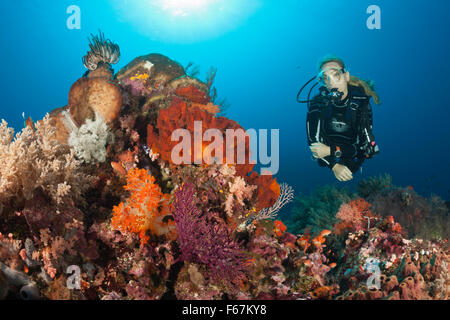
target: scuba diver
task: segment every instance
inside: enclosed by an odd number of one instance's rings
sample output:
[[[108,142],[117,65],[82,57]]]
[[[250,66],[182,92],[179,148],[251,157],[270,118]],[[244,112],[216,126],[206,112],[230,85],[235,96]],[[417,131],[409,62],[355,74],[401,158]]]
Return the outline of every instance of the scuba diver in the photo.
[[[300,90],[297,96],[298,103],[308,103],[308,110],[306,122],[307,139],[313,156],[317,161],[319,166],[330,168],[339,181],[348,181],[352,179],[354,174],[361,166],[363,162],[379,153],[379,149],[372,132],[372,110],[369,100],[371,96],[376,104],[380,103],[379,97],[374,91],[372,81],[367,82],[349,74],[342,59],[335,56],[328,56],[320,60],[318,67],[320,73],[307,82]],[[320,85],[319,92],[311,101],[309,97],[312,90],[317,83],[309,90],[308,100],[304,101],[298,100],[301,92],[307,84],[317,78]]]

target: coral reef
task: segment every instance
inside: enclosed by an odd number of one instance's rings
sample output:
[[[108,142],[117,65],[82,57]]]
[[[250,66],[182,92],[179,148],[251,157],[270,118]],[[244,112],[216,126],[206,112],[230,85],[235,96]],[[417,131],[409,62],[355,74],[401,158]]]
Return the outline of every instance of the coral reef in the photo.
[[[181,253],[177,260],[191,262],[207,266],[207,270],[211,273],[208,276],[215,282],[224,282],[233,285],[239,284],[239,281],[243,278],[244,260],[245,257],[239,244],[230,238],[228,227],[225,223],[217,222],[211,223],[208,220],[197,207],[197,203],[193,184],[187,183],[179,187],[175,194],[174,210],[173,215],[177,228],[178,236],[177,240]]]
[[[331,229],[337,221],[335,217],[338,210],[341,205],[357,197],[357,196],[345,188],[339,189],[333,186],[320,186],[309,196],[299,194],[294,200],[294,204],[291,212],[283,214],[281,216],[287,227],[289,232],[296,233],[301,233],[310,232],[314,234],[318,234],[324,229]]]
[[[48,115],[42,120],[37,122],[34,129],[27,126],[13,138],[13,130],[9,128],[4,120],[0,125],[0,173],[1,178],[0,187],[0,202],[4,213],[20,209],[26,201],[30,202],[40,193],[52,200],[56,204],[73,201],[83,201],[82,194],[94,178],[84,172],[79,161],[75,159],[75,151],[67,145],[57,143],[53,138],[54,131]]]
[[[163,223],[164,217],[169,214],[167,200],[167,196],[163,195],[158,185],[154,183],[154,177],[149,175],[145,169],[139,169],[135,168],[128,171],[127,176],[127,185],[123,188],[131,193],[125,205],[123,202],[113,208],[113,215],[111,225],[114,230],[119,230],[122,232],[127,232],[138,233],[141,240],[141,244],[145,244],[149,240],[149,236],[145,234],[150,229],[154,235],[161,235],[169,232],[171,222]]]
[[[113,137],[110,133],[106,124],[103,120],[102,116],[96,113],[94,122],[90,119],[86,119],[86,122],[79,128],[71,122],[70,126],[72,129],[68,140],[68,144],[73,147],[76,153],[76,156],[80,161],[89,163],[102,162],[106,161],[106,145],[112,141]],[[69,124],[71,119],[66,119]]]
[[[385,190],[383,192],[369,196],[367,200],[372,204],[372,208],[380,215],[387,216],[391,215],[400,223],[407,233],[409,238],[435,239],[439,238],[447,240],[450,236],[450,217],[448,208],[443,200],[436,196],[432,196],[428,199],[416,193],[413,187],[409,186],[405,188],[398,187]]]
[[[90,45],[91,49],[83,59],[83,62],[88,71],[85,75],[76,81],[71,87],[69,92],[68,105],[61,108],[54,109],[50,114],[52,123],[56,130],[54,137],[59,143],[63,144],[68,143],[68,138],[75,129],[84,130],[80,128],[87,120],[98,121],[99,117],[108,125],[112,126],[122,106],[122,93],[117,81],[113,76],[113,71],[110,64],[118,63],[120,56],[119,46],[106,39],[101,31],[99,37],[93,36]],[[91,134],[95,137],[95,133]]]
[[[357,193],[324,186],[310,197],[298,196],[291,218],[280,210],[294,199],[293,189],[270,175],[257,174],[249,160],[249,142],[244,130],[236,121],[218,116],[222,104],[214,102],[217,93],[212,84],[217,71],[211,68],[205,83],[191,75],[178,63],[160,54],[149,54],[135,59],[115,74],[111,67],[120,57],[119,47],[101,35],[92,39],[89,52],[82,61],[89,71],[70,88],[68,105],[54,110],[38,122],[27,121],[27,126],[15,136],[4,120],[0,126],[0,299],[65,299],[98,300],[202,299],[448,299],[449,285],[448,209],[440,199],[425,200],[409,188],[394,188],[387,177],[374,178],[361,184]],[[178,143],[170,140],[175,129],[185,129],[191,137],[195,137],[195,121],[201,121],[203,130],[216,129],[226,138],[212,149],[212,142],[195,146],[195,138],[180,155],[189,161],[177,164],[171,154]],[[229,128],[245,133],[240,137],[229,137],[226,133]],[[413,227],[423,219],[430,219],[421,227]],[[221,150],[226,162],[217,161]],[[237,157],[245,153],[244,164]]]
[[[377,177],[369,177],[368,179],[364,179],[359,182],[356,189],[359,195],[364,198],[378,193],[388,188],[392,187],[392,177],[388,174],[383,175],[385,176],[380,175]]]

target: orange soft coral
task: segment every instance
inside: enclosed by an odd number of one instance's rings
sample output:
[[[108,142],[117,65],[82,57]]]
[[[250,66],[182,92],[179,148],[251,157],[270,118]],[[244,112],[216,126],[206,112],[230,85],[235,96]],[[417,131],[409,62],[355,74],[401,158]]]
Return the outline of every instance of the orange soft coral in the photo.
[[[281,220],[275,220],[274,223],[274,232],[277,237],[281,237],[283,234],[287,229],[287,227],[285,226]]]
[[[325,247],[324,242],[325,244],[326,239],[325,237],[332,233],[330,230],[327,230],[325,229],[316,237],[312,240],[312,244],[316,247],[318,248]]]
[[[113,229],[127,232],[138,233],[141,240],[141,244],[145,244],[149,239],[147,232],[149,230],[156,234],[167,231],[160,228],[162,224],[162,219],[161,215],[165,215],[168,210],[164,210],[165,206],[160,211],[160,204],[163,200],[167,200],[167,196],[162,193],[160,187],[155,183],[155,179],[144,169],[136,169],[128,170],[127,177],[127,185],[123,188],[131,193],[125,204],[123,202],[113,208],[113,217],[111,223]],[[165,228],[169,228],[166,223]]]

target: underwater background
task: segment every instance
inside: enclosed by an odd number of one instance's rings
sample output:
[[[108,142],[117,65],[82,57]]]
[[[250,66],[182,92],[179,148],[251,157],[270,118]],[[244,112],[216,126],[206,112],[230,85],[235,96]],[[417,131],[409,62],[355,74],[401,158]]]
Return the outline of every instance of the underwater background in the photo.
[[[225,116],[236,121],[245,129],[280,129],[280,164],[277,181],[288,183],[298,192],[307,194],[316,187],[331,184],[353,188],[363,179],[371,176],[388,173],[396,185],[412,187],[423,196],[435,194],[445,200],[449,199],[450,158],[448,117],[449,71],[448,13],[450,5],[449,1],[372,1],[350,0],[341,1],[303,0],[194,1],[194,10],[185,4],[189,1],[86,0],[58,1],[43,0],[35,1],[1,1],[0,38],[2,45],[0,59],[3,63],[0,84],[2,96],[1,116],[17,131],[23,127],[22,111],[36,121],[53,109],[67,104],[67,95],[72,83],[86,72],[80,58],[89,50],[87,38],[100,29],[121,48],[121,59],[113,68],[117,71],[137,56],[153,53],[160,53],[186,66],[190,61],[200,67],[198,78],[204,80],[210,67],[218,68],[215,83],[219,98],[225,98],[229,105]],[[379,155],[365,162],[362,173],[358,172],[350,182],[338,182],[329,169],[321,168],[312,160],[307,144],[305,124],[306,105],[297,103],[295,97],[300,87],[316,73],[318,60],[329,52],[343,58],[351,74],[374,81],[376,90],[382,101],[381,105],[372,104],[374,116],[374,134],[380,149]],[[381,29],[369,30],[366,25],[368,5],[381,7]],[[81,28],[69,30],[65,24],[70,15],[66,11],[70,5],[78,5],[81,11]]]

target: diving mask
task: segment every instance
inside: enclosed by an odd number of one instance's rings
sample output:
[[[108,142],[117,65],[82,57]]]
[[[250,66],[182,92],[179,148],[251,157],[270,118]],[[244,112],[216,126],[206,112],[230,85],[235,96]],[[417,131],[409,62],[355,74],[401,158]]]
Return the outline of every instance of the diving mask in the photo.
[[[331,67],[333,68],[327,68],[323,70],[319,73],[317,77],[318,81],[324,85],[329,86],[333,83],[339,82],[346,71],[342,68],[337,68]]]

